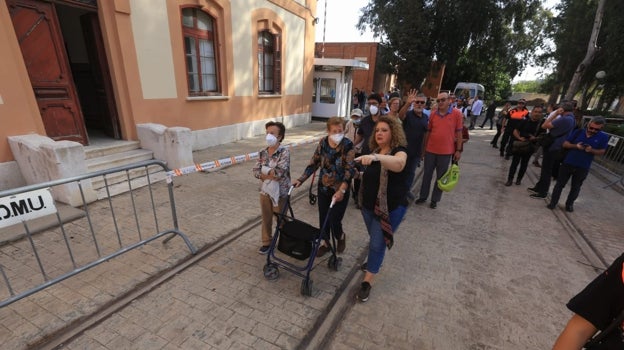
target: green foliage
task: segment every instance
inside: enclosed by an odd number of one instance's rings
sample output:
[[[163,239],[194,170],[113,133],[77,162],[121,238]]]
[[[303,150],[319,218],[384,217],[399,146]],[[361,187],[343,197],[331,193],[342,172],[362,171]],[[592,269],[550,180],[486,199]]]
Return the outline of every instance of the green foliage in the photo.
[[[541,85],[542,85],[540,81],[535,80],[533,81],[520,81],[517,83],[513,85],[513,91],[517,92],[530,93],[539,93],[541,89]]]
[[[359,29],[370,28],[381,41],[383,50],[378,67],[385,72],[397,73],[400,85],[420,86],[426,75],[433,59],[446,64],[442,88],[452,89],[458,81],[479,82],[485,86],[487,98],[506,98],[511,91],[510,79],[534,60],[535,43],[540,42],[548,13],[543,10],[540,0],[509,0],[504,2],[492,0],[455,1],[447,0],[369,0],[367,6],[361,9],[361,15],[358,25]]]
[[[548,93],[553,92],[553,97],[564,95],[575,71],[585,55],[597,8],[598,0],[561,0],[557,8],[559,12],[558,16],[549,19],[546,32],[548,37],[554,42],[555,48],[540,57],[541,62],[556,62],[555,72],[550,78],[547,85]],[[586,69],[581,81],[581,93],[582,101],[588,101],[592,97],[587,95],[602,90],[602,101],[607,102],[613,100],[624,93],[624,33],[622,29],[624,25],[624,2],[619,0],[608,0],[605,5],[604,16],[597,44],[599,49],[593,62]],[[606,71],[606,77],[600,81],[596,81],[595,74],[599,71]],[[601,90],[594,88],[598,84],[603,85]]]

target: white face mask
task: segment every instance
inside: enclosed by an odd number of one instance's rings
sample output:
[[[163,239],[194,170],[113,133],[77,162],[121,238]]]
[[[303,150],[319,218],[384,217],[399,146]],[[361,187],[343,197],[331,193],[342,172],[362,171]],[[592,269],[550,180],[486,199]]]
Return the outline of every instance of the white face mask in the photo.
[[[344,137],[344,134],[342,133],[338,134],[334,134],[329,136],[332,141],[337,144],[339,144]]]
[[[373,115],[377,115],[377,114],[379,110],[377,106],[373,105],[372,104],[369,108],[369,110],[372,116]]]
[[[271,134],[267,134],[266,137],[266,142],[269,147],[275,146],[278,142],[278,140],[275,136]]]

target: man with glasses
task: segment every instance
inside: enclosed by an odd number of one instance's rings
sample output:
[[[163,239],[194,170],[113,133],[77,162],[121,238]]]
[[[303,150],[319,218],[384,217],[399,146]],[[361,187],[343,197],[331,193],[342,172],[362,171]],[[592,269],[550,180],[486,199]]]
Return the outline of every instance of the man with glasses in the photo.
[[[595,155],[600,155],[604,154],[608,145],[609,137],[607,134],[601,131],[605,123],[605,119],[599,116],[592,118],[586,129],[579,129],[571,133],[563,143],[562,148],[568,151],[559,169],[557,181],[552,193],[551,200],[547,207],[552,210],[557,206],[561,193],[570,178],[572,179],[571,186],[566,202],[565,207],[566,211],[573,212],[573,204],[579,194],[583,182],[587,176]]]
[[[415,172],[420,163],[423,152],[424,141],[428,126],[429,117],[423,113],[426,102],[426,98],[424,94],[418,93],[416,89],[410,89],[406,102],[399,112],[398,115],[402,122],[402,126],[407,140],[407,152],[408,156],[406,165],[407,173],[406,181],[408,188],[408,198],[414,201],[414,196],[411,190],[415,176]]]
[[[463,125],[463,120],[462,115],[459,109],[450,106],[450,98],[447,92],[438,93],[437,104],[437,108],[431,111],[428,127],[424,142],[425,147],[423,177],[419,197],[415,203],[420,204],[426,202],[430,189],[434,169],[436,172],[436,179],[441,178],[448,169],[450,164],[451,160],[459,161],[463,147],[462,133]],[[442,196],[442,192],[435,183],[431,196],[430,208],[435,209]]]

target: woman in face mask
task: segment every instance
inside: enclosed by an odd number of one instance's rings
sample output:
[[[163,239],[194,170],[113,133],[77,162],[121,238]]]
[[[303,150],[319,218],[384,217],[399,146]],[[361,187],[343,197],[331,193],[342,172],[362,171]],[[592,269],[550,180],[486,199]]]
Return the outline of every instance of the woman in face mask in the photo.
[[[256,178],[261,180],[260,199],[260,206],[262,215],[261,236],[262,244],[258,253],[265,254],[268,252],[272,237],[272,232],[273,213],[280,213],[285,205],[288,191],[291,185],[290,170],[290,157],[289,150],[281,145],[285,135],[285,126],[281,123],[272,121],[265,124],[266,134],[266,148],[260,150],[258,160],[253,169],[253,174]]]
[[[322,236],[323,240],[317,254],[318,258],[322,256],[329,250],[329,235],[330,231],[338,241],[336,249],[338,253],[342,253],[346,247],[346,237],[342,227],[342,220],[347,207],[349,196],[349,184],[356,171],[354,165],[355,151],[352,141],[344,137],[345,122],[343,118],[333,117],[327,120],[327,136],[321,139],[308,165],[301,176],[293,183],[293,187],[298,187],[319,168],[317,201],[319,210],[319,227],[323,227],[323,222],[329,211],[329,206],[333,199],[335,203]]]

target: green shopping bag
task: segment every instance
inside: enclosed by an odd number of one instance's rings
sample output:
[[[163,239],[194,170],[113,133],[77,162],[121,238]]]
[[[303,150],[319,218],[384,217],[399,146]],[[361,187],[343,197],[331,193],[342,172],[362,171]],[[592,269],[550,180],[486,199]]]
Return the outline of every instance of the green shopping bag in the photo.
[[[453,162],[451,166],[441,178],[437,180],[437,185],[440,190],[447,192],[451,191],[457,184],[459,179],[460,171],[459,167],[457,162]]]

